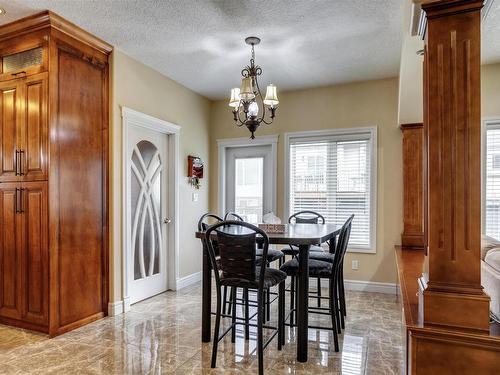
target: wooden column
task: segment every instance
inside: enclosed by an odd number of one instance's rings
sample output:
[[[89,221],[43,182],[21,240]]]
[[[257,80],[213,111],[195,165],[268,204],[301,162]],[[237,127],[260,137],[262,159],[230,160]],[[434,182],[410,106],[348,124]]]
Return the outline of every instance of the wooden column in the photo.
[[[424,151],[424,134],[423,123],[400,124],[403,135],[403,230],[401,237],[401,244],[403,247],[416,248],[424,248]]]
[[[424,323],[484,330],[489,330],[489,297],[483,293],[480,276],[481,194],[480,139],[480,29],[482,0],[442,0],[426,2],[422,6],[427,18],[426,51],[426,77],[427,87],[426,110],[428,174],[428,276],[421,279],[423,291]]]

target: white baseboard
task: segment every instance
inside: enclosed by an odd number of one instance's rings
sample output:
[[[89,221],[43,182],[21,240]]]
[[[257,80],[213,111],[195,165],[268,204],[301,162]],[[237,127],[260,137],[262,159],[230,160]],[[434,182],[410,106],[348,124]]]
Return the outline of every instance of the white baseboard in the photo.
[[[115,302],[109,302],[108,305],[108,316],[114,316],[122,314],[124,312],[123,305],[123,301],[117,301]]]
[[[196,273],[194,273],[190,275],[180,278],[177,279],[176,284],[176,290],[180,290],[181,289],[189,286],[202,280],[202,271]]]
[[[346,279],[344,282],[345,288],[348,290],[360,291],[369,292],[379,293],[394,294],[398,294],[398,288],[397,284],[393,283],[387,283],[367,281],[355,280],[350,280]]]
[[[130,311],[131,308],[130,299],[131,298],[127,297],[123,300],[122,300],[114,302],[109,302],[108,305],[108,316],[114,316],[119,315],[125,312]]]
[[[398,286],[394,283],[387,283],[367,281],[355,280],[351,280],[345,279],[344,283],[346,290],[360,291],[367,292],[379,293],[392,294],[397,294],[398,290]],[[316,278],[310,278],[309,284],[311,288],[316,288],[317,284]],[[327,287],[328,283],[326,280],[322,280],[322,286]]]

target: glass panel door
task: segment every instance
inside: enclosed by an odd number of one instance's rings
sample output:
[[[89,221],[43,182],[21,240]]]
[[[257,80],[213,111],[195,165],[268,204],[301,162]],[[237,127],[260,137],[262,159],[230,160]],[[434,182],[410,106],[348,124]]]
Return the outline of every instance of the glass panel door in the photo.
[[[272,151],[272,145],[265,145],[263,146],[254,146],[232,147],[226,149],[226,159],[225,190],[226,194],[225,205],[225,212],[235,212],[244,218],[244,220],[251,223],[261,223],[263,215],[273,211],[273,173],[277,173],[273,170]]]
[[[235,212],[242,216],[247,222],[254,223],[262,222],[263,210],[264,210],[263,201],[263,173],[264,157],[257,157],[255,158],[239,158],[235,159]]]

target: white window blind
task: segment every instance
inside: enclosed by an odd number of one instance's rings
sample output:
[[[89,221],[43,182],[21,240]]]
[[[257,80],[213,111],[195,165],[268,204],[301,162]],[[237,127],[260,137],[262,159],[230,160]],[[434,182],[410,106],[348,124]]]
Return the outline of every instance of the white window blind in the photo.
[[[349,248],[366,249],[374,249],[374,219],[374,203],[372,197],[374,190],[371,171],[374,166],[373,154],[374,141],[372,132],[351,133],[317,137],[291,137],[289,144],[289,204],[290,214],[303,210],[311,210],[322,214],[327,222],[342,225],[351,214],[355,215],[352,227]]]
[[[487,126],[486,143],[486,187],[485,191],[486,195],[485,200],[485,230],[487,235],[500,240],[500,124]]]

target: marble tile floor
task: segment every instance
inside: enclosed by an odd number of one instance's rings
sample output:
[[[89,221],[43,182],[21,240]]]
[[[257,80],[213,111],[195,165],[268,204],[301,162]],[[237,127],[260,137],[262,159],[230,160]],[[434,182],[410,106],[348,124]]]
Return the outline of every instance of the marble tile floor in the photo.
[[[229,333],[219,345],[217,369],[210,369],[211,344],[201,344],[201,286],[198,284],[177,292],[168,292],[134,305],[129,313],[106,318],[56,338],[50,339],[43,335],[0,325],[0,374],[236,374],[257,374],[257,363],[255,333],[252,329],[249,342],[244,340],[242,329],[238,331],[236,344],[231,344]],[[295,330],[287,328],[285,348],[281,352],[277,350],[275,339],[265,351],[265,374],[402,374],[402,363],[401,312],[396,295],[347,291],[348,314],[346,329],[340,337],[341,352],[335,353],[333,346],[333,337],[330,331],[309,330],[309,362],[301,363],[296,362]],[[330,325],[329,316],[314,316],[310,318],[312,325]]]

